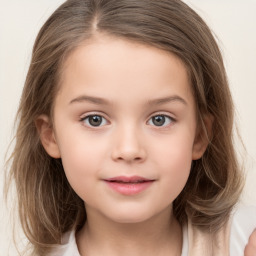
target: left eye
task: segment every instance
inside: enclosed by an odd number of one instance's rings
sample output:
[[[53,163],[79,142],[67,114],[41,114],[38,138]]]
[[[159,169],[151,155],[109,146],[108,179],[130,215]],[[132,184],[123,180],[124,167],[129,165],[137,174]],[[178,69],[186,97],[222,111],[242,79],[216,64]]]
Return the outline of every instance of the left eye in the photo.
[[[107,120],[103,117],[99,115],[90,115],[84,118],[82,118],[82,121],[88,126],[93,127],[97,127],[102,126],[107,124]]]
[[[151,117],[148,123],[150,125],[156,126],[160,127],[167,126],[173,122],[174,121],[171,117],[164,115],[157,115],[152,117]]]

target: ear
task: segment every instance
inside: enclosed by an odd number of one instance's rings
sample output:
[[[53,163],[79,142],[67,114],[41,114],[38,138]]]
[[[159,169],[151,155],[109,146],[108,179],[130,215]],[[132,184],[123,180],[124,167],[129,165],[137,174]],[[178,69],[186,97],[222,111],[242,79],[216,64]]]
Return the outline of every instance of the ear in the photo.
[[[201,158],[206,150],[207,147],[211,139],[212,135],[212,127],[214,119],[212,115],[208,114],[203,117],[202,124],[201,124],[198,126],[194,142],[193,147],[192,158],[193,160],[197,160]]]
[[[48,116],[46,115],[41,115],[36,119],[35,124],[40,137],[41,142],[44,148],[49,155],[54,158],[60,158],[60,153],[58,145],[56,141],[54,131],[52,125]]]

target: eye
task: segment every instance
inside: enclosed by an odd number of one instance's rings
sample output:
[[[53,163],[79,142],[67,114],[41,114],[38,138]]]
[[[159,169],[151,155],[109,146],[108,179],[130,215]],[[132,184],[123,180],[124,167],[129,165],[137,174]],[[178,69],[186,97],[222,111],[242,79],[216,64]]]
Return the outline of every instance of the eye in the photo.
[[[173,121],[174,123],[174,119],[166,115],[156,115],[152,117],[151,117],[148,123],[150,125],[161,127],[164,127],[170,125]]]
[[[107,120],[103,117],[99,115],[90,115],[88,116],[87,116],[81,119],[81,121],[85,123],[86,126],[93,127],[97,127],[102,126],[107,124]]]

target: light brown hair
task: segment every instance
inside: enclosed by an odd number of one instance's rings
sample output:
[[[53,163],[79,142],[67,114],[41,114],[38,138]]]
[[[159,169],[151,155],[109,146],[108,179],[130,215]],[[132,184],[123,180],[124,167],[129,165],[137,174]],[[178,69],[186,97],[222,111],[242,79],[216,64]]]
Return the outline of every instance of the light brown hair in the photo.
[[[201,159],[193,161],[189,178],[185,187],[174,203],[174,214],[182,225],[189,218],[193,225],[206,230],[218,230],[227,219],[233,207],[238,200],[242,186],[242,174],[235,154],[233,138],[233,125],[234,109],[221,54],[216,42],[210,30],[203,20],[189,7],[181,1],[177,0],[68,0],[56,10],[42,27],[35,42],[31,62],[27,76],[17,116],[18,124],[16,138],[16,145],[12,155],[12,164],[9,178],[15,180],[19,205],[19,215],[23,229],[34,248],[33,255],[45,255],[51,245],[60,243],[62,234],[71,229],[80,228],[86,220],[86,214],[83,202],[76,194],[70,186],[64,174],[61,159],[54,159],[49,156],[41,145],[35,122],[38,116],[45,114],[51,117],[56,94],[61,83],[61,76],[62,66],[67,56],[81,43],[101,33],[153,46],[175,54],[182,60],[186,67],[189,75],[196,103],[199,124],[203,127],[203,120],[205,115],[211,115],[213,119],[212,134],[209,138],[209,146]]]

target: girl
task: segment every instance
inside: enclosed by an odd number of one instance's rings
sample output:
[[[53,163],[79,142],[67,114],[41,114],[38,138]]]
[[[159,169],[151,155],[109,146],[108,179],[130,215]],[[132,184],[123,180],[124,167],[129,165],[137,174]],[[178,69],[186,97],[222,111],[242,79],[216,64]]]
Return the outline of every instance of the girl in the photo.
[[[41,29],[34,45],[33,54],[18,112],[19,122],[10,176],[15,181],[18,193],[20,219],[24,231],[33,246],[31,255],[159,255],[229,255],[242,255],[246,241],[235,238],[240,227],[246,233],[241,223],[246,216],[250,229],[256,225],[250,215],[252,211],[240,212],[233,217],[233,209],[239,198],[243,183],[241,171],[237,161],[232,138],[233,124],[233,105],[221,55],[213,36],[204,21],[183,2],[176,0],[151,1],[147,0],[68,0],[56,10]]]

